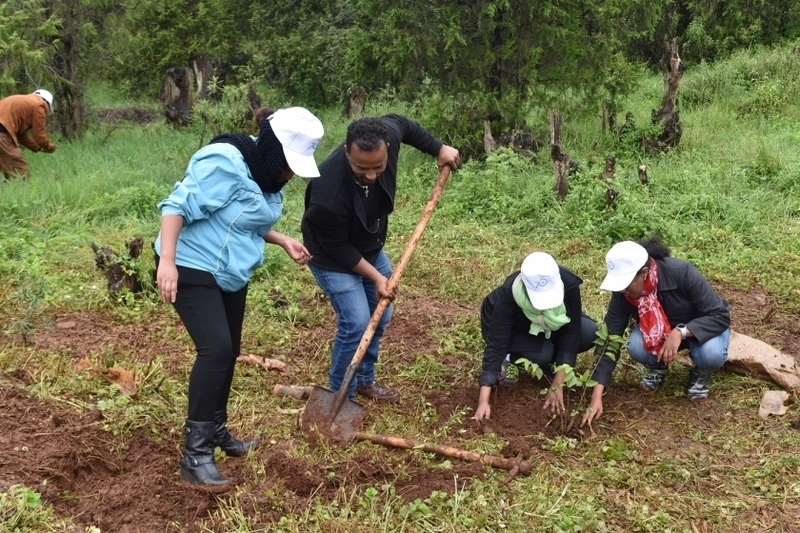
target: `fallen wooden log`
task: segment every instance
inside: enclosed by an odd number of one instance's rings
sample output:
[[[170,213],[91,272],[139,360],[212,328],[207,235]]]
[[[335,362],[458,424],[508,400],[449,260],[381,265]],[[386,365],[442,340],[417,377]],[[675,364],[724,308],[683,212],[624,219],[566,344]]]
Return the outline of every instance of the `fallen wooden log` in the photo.
[[[260,366],[266,370],[269,371],[285,372],[287,367],[286,363],[275,359],[267,358],[249,354],[247,355],[242,355],[237,358],[237,362],[242,363]]]
[[[531,466],[529,462],[519,459],[511,459],[472,452],[440,444],[427,444],[413,439],[358,432],[354,435],[357,440],[367,441],[391,447],[406,449],[420,449],[425,452],[472,462],[477,462],[489,465],[493,467],[510,471],[515,470],[525,475],[530,474]]]
[[[724,365],[725,369],[735,373],[754,376],[774,383],[790,392],[800,390],[800,362],[790,355],[784,353],[763,342],[732,330],[728,352],[728,359]],[[677,360],[690,366],[694,366],[687,352],[682,352]]]
[[[788,391],[800,390],[800,362],[790,355],[784,353],[763,342],[745,335],[732,331],[728,353],[728,360],[725,365],[726,369],[737,373],[754,375],[762,379],[771,381]]]

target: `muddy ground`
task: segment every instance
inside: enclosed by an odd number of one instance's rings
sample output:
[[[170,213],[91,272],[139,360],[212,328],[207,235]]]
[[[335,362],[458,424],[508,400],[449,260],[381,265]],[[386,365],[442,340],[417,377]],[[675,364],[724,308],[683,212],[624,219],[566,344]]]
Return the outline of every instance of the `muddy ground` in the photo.
[[[36,380],[20,369],[6,369],[0,399],[0,490],[19,483],[39,491],[60,515],[73,517],[81,532],[89,525],[121,533],[175,531],[177,524],[189,531],[199,530],[198,522],[219,506],[217,495],[189,489],[179,481],[178,468],[182,442],[175,428],[163,428],[163,439],[137,431],[120,450],[111,435],[104,431],[101,411],[79,412],[64,402],[36,400],[24,390]],[[248,468],[246,460],[225,460],[220,469],[237,484],[239,503],[255,526],[272,523],[287,513],[303,513],[314,499],[330,500],[357,487],[392,483],[398,495],[408,501],[427,498],[434,490],[452,493],[455,478],[462,487],[487,474],[483,465],[452,460],[452,468],[430,468],[407,452],[374,447],[321,469],[292,453],[291,443],[283,441],[261,445],[254,453],[263,470]],[[467,439],[491,431],[507,443],[501,454],[507,457],[520,457],[534,462],[547,452],[547,445],[559,436],[584,439],[588,430],[578,428],[568,417],[552,418],[541,411],[540,383],[522,378],[514,385],[501,387],[494,393],[492,421],[479,425],[466,416],[458,423]],[[75,363],[110,342],[144,360],[156,353],[184,359],[188,347],[183,342],[142,334],[136,325],[122,325],[101,314],[85,313],[54,317],[55,329],[36,332],[33,350],[68,352]],[[733,305],[733,328],[800,358],[800,323],[795,316],[784,315],[760,289],[745,293],[717,287]],[[436,352],[436,343],[426,333],[426,325],[445,317],[470,317],[474,310],[446,303],[416,298],[411,304],[399,307],[385,338],[384,351],[403,353]],[[624,432],[632,424],[658,424],[658,417],[646,416],[678,402],[685,410],[688,404],[681,398],[662,398],[645,403],[632,385],[620,383],[610,387],[605,402],[605,413],[593,430],[601,434]],[[452,415],[474,407],[478,392],[475,383],[465,377],[466,363],[453,356],[453,388],[420,391],[438,415],[437,424],[452,423]],[[689,406],[687,416],[699,423],[716,423],[724,417],[725,407],[712,401],[701,407]],[[331,334],[329,325],[322,330],[310,333],[294,349],[299,355],[305,352],[304,342],[318,342]],[[392,408],[400,414],[417,410],[419,397],[406,393],[402,402]],[[692,442],[677,434],[671,441],[675,449],[691,449]],[[579,392],[571,392],[567,405],[577,405]],[[458,447],[458,436],[445,443]],[[0,342],[11,343],[14,339],[0,338]]]

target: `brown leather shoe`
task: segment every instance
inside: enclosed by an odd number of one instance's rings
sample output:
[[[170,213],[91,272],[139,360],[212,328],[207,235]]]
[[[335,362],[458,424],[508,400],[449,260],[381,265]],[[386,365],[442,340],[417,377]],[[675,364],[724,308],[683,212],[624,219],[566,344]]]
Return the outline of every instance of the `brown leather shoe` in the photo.
[[[376,381],[370,385],[356,388],[356,393],[374,401],[391,402],[399,400],[400,396],[397,392],[383,386]]]

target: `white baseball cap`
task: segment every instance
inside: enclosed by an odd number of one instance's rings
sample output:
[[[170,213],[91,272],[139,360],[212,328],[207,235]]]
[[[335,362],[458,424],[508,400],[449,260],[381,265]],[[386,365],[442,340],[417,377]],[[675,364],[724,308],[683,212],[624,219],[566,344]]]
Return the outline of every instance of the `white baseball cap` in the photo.
[[[607,274],[600,286],[601,289],[617,292],[625,290],[633,280],[636,275],[647,263],[649,255],[646,249],[638,243],[631,241],[623,241],[616,244],[610,249],[606,255]]]
[[[48,91],[43,89],[40,89],[33,92],[42,98],[47,102],[49,109],[48,114],[53,114],[53,98],[52,94]]]
[[[291,170],[299,176],[307,178],[318,177],[320,174],[313,155],[324,133],[324,129],[321,122],[316,116],[306,109],[301,107],[293,107],[279,110],[268,117],[272,129],[283,148],[284,154]]]
[[[564,299],[564,286],[560,276],[559,266],[549,254],[542,252],[534,252],[526,257],[521,266],[521,276],[532,305],[538,310],[546,310],[554,308],[562,304]]]

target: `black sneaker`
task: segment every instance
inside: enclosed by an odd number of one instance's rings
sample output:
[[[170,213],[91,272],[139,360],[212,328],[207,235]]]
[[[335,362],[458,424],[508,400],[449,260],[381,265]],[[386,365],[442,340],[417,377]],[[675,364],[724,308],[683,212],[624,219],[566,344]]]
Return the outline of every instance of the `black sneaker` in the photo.
[[[689,379],[689,385],[687,391],[687,396],[691,401],[698,402],[702,402],[708,399],[709,395],[709,385],[711,372],[702,370],[694,367],[690,370]]]
[[[648,367],[649,372],[639,383],[640,390],[647,392],[653,392],[659,389],[665,383],[668,372],[668,366],[663,363],[658,363],[655,365]]]
[[[498,385],[509,385],[513,384],[516,380],[518,373],[518,368],[514,365],[511,364],[509,356],[506,356],[501,365],[501,369],[498,375]]]

